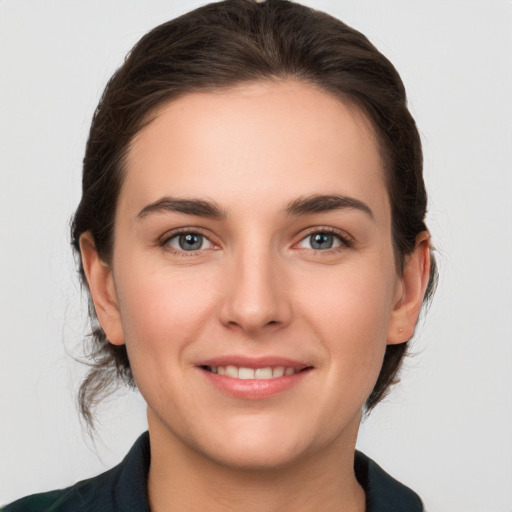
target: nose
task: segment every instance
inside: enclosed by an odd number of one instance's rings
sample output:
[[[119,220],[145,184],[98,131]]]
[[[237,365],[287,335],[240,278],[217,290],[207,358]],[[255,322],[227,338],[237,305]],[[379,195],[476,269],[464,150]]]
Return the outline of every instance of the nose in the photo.
[[[249,335],[256,336],[261,333],[282,328],[290,322],[292,312],[286,275],[283,266],[278,257],[270,251],[258,250],[251,250],[247,248],[234,255],[225,276],[225,286],[220,313],[221,322],[227,327],[240,329]]]

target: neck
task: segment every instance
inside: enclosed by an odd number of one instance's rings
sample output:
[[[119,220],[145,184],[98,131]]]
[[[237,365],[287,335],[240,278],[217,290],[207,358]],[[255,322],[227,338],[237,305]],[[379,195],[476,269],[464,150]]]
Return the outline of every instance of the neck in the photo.
[[[151,448],[151,463],[148,481],[148,496],[152,512],[166,512],[170,510],[186,510],[190,512],[240,510],[247,512],[275,512],[285,510],[293,510],[297,512],[315,512],[320,508],[327,512],[365,512],[365,494],[355,478],[353,467],[357,426],[350,434],[351,443],[342,443],[337,439],[314,455],[304,455],[299,459],[279,467],[250,469],[230,466],[208,458],[182,443],[160,424],[150,420],[149,425]]]

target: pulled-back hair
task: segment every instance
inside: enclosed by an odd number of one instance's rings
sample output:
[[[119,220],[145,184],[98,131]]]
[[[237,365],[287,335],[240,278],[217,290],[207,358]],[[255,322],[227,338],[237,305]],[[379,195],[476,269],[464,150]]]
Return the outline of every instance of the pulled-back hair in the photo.
[[[151,119],[151,114],[163,103],[188,93],[223,89],[254,81],[292,79],[311,84],[343,100],[357,105],[368,117],[376,133],[384,164],[392,217],[392,234],[397,271],[402,272],[405,257],[414,250],[417,234],[426,230],[425,219],[427,199],[422,173],[422,153],[419,135],[414,121],[407,108],[405,89],[396,69],[362,34],[327,14],[284,0],[228,0],[207,5],[154,28],[139,41],[107,84],[93,118],[83,164],[82,197],[72,223],[72,243],[78,257],[81,280],[87,286],[79,248],[80,235],[88,231],[92,234],[99,256],[108,264],[112,260],[115,212],[124,177],[126,154],[132,139]],[[88,424],[92,426],[92,407],[114,389],[120,379],[135,387],[126,348],[109,343],[89,299],[89,310],[92,326],[89,350],[91,368],[80,388],[79,401],[81,411]],[[379,402],[395,379],[408,344],[387,345],[382,367],[375,386],[366,403],[366,409],[370,410]],[[436,267],[433,261],[426,299],[430,297],[436,282]]]

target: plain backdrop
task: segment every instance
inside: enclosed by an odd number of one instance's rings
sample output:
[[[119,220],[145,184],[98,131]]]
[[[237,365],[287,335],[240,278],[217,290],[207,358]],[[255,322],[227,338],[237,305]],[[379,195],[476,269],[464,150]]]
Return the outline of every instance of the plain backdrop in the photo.
[[[399,385],[362,426],[359,447],[400,480],[414,488],[422,496],[430,512],[512,512],[512,2],[505,0],[393,0],[308,0],[309,5],[330,12],[367,35],[396,66],[408,90],[410,106],[421,131],[425,155],[425,175],[430,196],[428,221],[437,249],[441,278],[434,304],[419,329]],[[140,432],[146,429],[144,402],[136,393],[124,392],[98,409],[98,431],[93,442],[82,430],[75,404],[76,391],[85,368],[75,361],[87,328],[86,303],[81,293],[68,240],[69,221],[80,195],[81,159],[92,114],[106,81],[131,47],[149,29],[204,2],[129,0],[50,1],[2,0],[0,10],[0,504],[27,494],[62,487],[96,474],[119,462]]]

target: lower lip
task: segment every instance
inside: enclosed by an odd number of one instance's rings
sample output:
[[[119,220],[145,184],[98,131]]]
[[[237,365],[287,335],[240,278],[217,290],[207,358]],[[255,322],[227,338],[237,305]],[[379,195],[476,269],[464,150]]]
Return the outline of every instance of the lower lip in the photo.
[[[311,369],[307,369],[295,374],[269,379],[239,379],[217,374],[201,368],[200,369],[203,373],[216,388],[222,392],[236,398],[251,400],[259,400],[271,397],[277,395],[294,387],[300,383],[306,375],[310,373]]]

